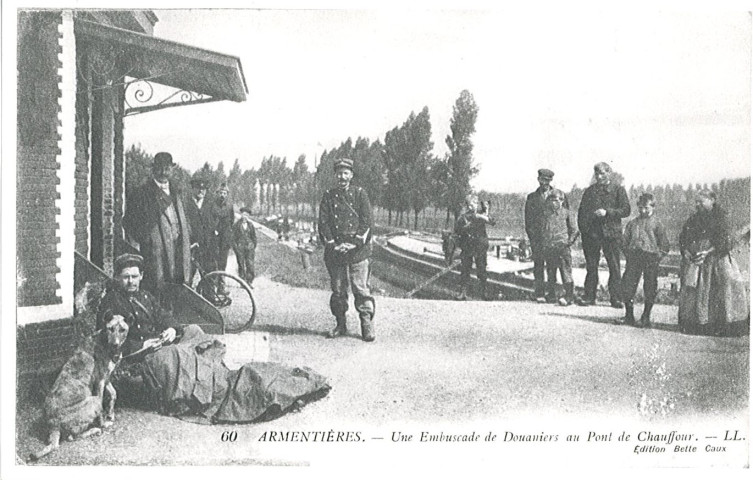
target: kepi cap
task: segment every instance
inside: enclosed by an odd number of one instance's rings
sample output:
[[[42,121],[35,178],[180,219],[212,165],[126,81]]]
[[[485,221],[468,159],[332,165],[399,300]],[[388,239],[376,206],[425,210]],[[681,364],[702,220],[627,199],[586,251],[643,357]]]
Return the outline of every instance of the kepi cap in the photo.
[[[341,168],[346,168],[352,171],[354,162],[352,159],[345,158],[341,158],[341,159],[336,160],[334,164],[334,170],[336,171]]]
[[[253,210],[249,207],[243,206],[240,210],[241,213],[247,213],[251,215],[253,214],[252,211]]]
[[[143,257],[136,254],[127,253],[119,256],[115,259],[114,264],[114,270],[116,275],[120,273],[125,268],[136,266],[143,270]]]
[[[543,168],[538,170],[538,176],[544,178],[553,179],[555,173],[551,170]]]

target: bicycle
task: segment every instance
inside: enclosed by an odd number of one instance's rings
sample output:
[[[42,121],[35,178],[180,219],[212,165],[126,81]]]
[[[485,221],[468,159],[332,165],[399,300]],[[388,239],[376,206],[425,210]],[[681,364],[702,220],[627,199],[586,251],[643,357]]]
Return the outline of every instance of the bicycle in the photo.
[[[255,322],[256,308],[251,286],[243,279],[233,274],[220,270],[207,272],[196,258],[195,249],[191,250],[191,263],[199,274],[199,280],[192,289],[214,306],[220,313],[224,321],[225,331],[229,333],[239,333],[250,327]]]

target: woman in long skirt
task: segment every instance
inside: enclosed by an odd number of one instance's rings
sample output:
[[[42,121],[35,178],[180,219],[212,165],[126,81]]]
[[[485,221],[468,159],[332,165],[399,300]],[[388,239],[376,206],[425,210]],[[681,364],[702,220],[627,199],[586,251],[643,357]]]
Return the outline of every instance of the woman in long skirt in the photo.
[[[688,333],[723,336],[736,332],[747,331],[750,311],[746,281],[731,253],[736,240],[731,230],[727,214],[717,203],[717,198],[715,192],[705,189],[698,193],[696,204],[696,211],[685,223],[680,235],[680,246],[682,255],[681,272],[681,291],[679,313],[679,324],[681,331]]]

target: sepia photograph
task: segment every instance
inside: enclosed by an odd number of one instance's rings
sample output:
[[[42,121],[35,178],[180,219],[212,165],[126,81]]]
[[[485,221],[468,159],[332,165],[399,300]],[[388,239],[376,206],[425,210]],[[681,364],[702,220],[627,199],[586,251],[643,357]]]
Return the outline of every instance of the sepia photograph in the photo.
[[[99,477],[104,471],[93,467],[249,467],[220,475],[272,475],[330,477],[383,472],[512,473],[637,469],[672,476],[710,467],[737,477],[750,468],[750,205],[753,22],[750,9],[734,3],[730,8],[615,9],[602,6],[530,8],[485,4],[268,3],[230,4],[154,2],[104,7],[61,1],[2,4],[2,472],[3,479],[32,478],[52,472]],[[128,474],[151,477],[170,473],[150,468]]]

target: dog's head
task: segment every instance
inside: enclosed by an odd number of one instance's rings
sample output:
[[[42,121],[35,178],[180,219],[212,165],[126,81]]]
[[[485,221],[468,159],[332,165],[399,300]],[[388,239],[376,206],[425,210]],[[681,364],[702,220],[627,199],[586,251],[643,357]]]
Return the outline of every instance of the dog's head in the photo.
[[[114,349],[120,349],[125,342],[129,331],[129,327],[122,315],[113,315],[111,319],[106,324],[103,333],[106,337],[106,342],[108,346]]]

